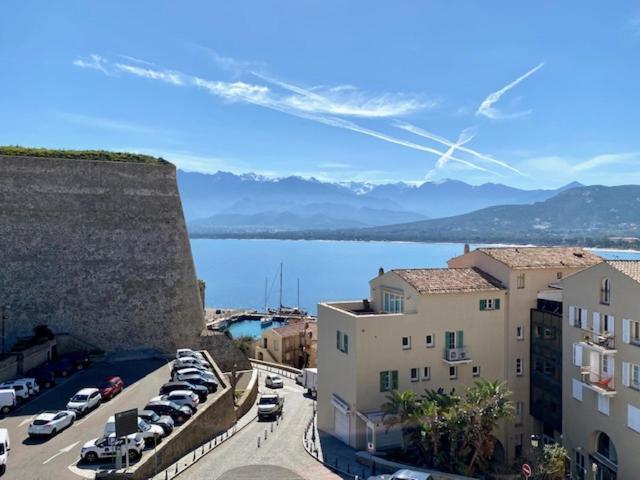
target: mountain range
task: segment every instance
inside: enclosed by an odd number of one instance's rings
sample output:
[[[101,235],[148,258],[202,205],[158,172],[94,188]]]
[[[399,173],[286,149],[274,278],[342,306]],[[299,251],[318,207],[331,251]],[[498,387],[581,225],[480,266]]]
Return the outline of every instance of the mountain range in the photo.
[[[561,192],[580,186],[575,182],[556,190],[523,190],[500,184],[489,183],[477,186],[454,180],[427,182],[417,186],[404,183],[376,185],[363,182],[333,183],[293,176],[273,179],[254,174],[237,175],[229,172],[219,172],[212,174],[178,171],[177,178],[186,218],[192,235],[260,234],[295,231],[360,229],[424,221],[430,218],[447,217],[466,213],[479,208],[505,204],[527,204],[548,199]]]

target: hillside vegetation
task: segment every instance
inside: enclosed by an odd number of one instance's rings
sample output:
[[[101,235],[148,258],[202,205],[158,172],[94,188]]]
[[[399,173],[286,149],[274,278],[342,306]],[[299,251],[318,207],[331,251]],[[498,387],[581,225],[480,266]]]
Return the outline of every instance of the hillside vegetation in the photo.
[[[0,156],[23,157],[35,157],[92,161],[104,161],[154,164],[170,164],[166,160],[147,155],[123,152],[117,152],[98,150],[72,150],[58,149],[36,148],[17,146],[0,146]]]

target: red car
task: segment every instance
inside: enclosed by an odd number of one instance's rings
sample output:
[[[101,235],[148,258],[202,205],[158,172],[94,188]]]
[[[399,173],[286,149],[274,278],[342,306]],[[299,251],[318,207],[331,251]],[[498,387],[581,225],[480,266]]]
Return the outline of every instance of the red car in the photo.
[[[124,389],[124,383],[120,377],[116,376],[107,377],[107,378],[99,387],[100,393],[103,400],[108,400],[112,398],[119,393]]]

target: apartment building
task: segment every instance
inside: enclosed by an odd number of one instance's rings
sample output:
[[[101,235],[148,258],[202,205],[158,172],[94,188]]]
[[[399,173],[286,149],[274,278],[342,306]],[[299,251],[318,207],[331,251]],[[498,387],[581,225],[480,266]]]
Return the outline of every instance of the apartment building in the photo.
[[[398,429],[388,429],[383,425],[381,407],[391,390],[412,390],[419,395],[427,389],[461,392],[479,378],[498,379],[505,378],[504,335],[506,324],[506,290],[500,281],[477,268],[443,268],[431,269],[393,270],[370,280],[370,296],[368,300],[320,303],[318,307],[319,347],[318,362],[318,428],[335,436],[355,448],[378,450],[398,446],[402,440]],[[495,434],[500,442],[497,451],[499,457],[503,440],[501,431]]]
[[[572,460],[572,478],[580,480],[624,480],[640,478],[640,261],[607,261],[563,279],[564,312],[563,347],[565,352],[563,367],[563,438]]]
[[[254,354],[257,359],[291,366],[295,368],[317,367],[317,340],[318,336],[317,321],[308,319],[293,320],[287,325],[262,332],[260,339],[256,341]]]
[[[536,365],[532,364],[530,335],[532,331],[531,323],[532,311],[538,309],[540,300],[563,301],[561,294],[557,292],[558,282],[567,276],[602,262],[602,258],[585,249],[565,247],[494,247],[490,248],[479,248],[452,259],[447,263],[451,267],[476,267],[498,279],[507,289],[505,307],[506,323],[504,335],[504,364],[505,378],[513,393],[513,400],[520,417],[508,426],[505,446],[508,458],[519,457],[528,445],[532,434],[554,433],[555,439],[559,441],[559,434],[550,423],[551,419],[546,416],[540,416],[541,410],[532,404],[531,376]],[[557,383],[556,390],[548,390],[552,397],[558,398]],[[562,334],[556,331],[556,335]]]

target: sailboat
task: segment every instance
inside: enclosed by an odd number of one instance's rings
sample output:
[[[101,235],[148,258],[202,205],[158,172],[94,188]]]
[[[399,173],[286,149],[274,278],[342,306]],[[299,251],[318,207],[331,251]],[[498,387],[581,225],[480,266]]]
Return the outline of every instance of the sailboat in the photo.
[[[307,315],[307,312],[301,309],[300,308],[299,296],[300,292],[300,284],[298,278],[297,289],[297,307],[290,307],[284,306],[282,302],[283,288],[283,264],[281,261],[280,266],[280,284],[279,307],[276,309],[270,308],[267,310],[269,314],[274,315]]]

